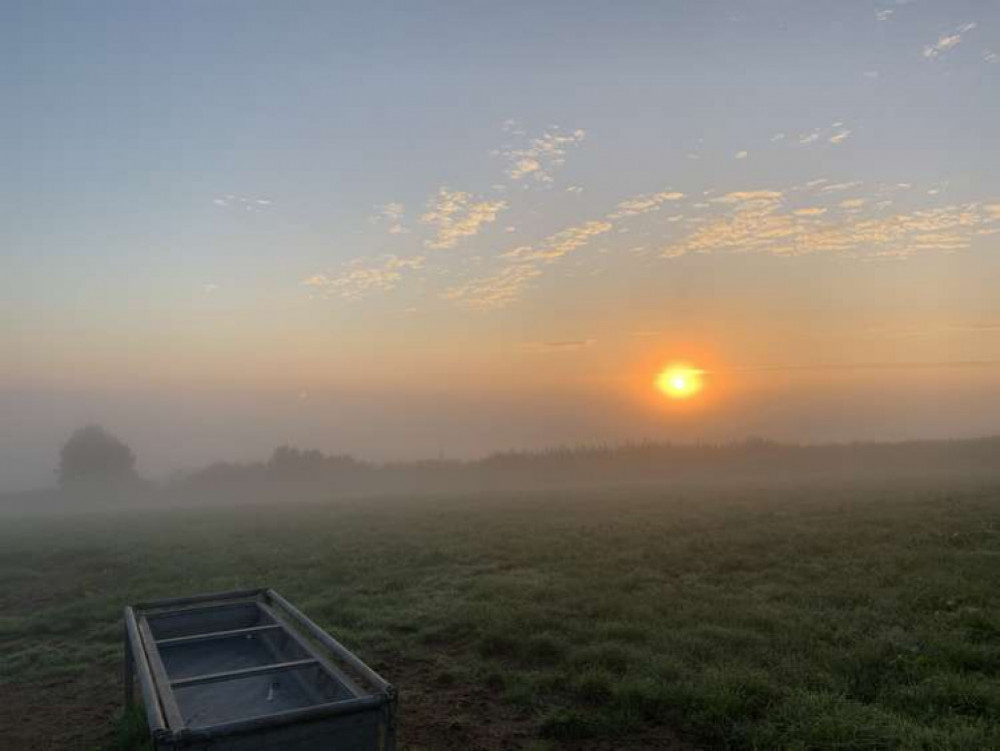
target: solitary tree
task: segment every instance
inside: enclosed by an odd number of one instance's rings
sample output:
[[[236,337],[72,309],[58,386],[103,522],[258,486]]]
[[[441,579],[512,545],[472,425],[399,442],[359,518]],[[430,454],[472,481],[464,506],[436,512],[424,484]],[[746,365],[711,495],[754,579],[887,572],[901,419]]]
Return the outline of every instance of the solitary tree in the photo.
[[[119,485],[137,480],[135,469],[136,456],[127,445],[99,425],[89,425],[75,431],[62,447],[57,472],[60,486],[65,488]]]

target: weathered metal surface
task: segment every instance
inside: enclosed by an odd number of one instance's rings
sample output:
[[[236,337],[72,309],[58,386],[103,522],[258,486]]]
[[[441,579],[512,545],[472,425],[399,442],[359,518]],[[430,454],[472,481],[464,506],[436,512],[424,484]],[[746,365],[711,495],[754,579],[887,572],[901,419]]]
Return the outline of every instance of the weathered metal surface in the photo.
[[[156,751],[178,751],[182,749],[228,751],[394,751],[396,692],[389,683],[272,589],[246,590],[145,603],[125,609],[126,701],[133,702],[136,677]]]

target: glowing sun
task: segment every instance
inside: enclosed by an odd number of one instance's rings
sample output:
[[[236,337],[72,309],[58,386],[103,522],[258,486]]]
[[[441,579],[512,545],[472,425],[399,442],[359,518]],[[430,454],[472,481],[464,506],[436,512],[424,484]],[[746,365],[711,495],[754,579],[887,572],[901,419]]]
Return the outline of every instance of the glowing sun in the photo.
[[[667,367],[659,373],[656,379],[656,387],[665,395],[674,399],[686,399],[698,393],[703,387],[702,376],[705,371],[681,364],[676,364]]]

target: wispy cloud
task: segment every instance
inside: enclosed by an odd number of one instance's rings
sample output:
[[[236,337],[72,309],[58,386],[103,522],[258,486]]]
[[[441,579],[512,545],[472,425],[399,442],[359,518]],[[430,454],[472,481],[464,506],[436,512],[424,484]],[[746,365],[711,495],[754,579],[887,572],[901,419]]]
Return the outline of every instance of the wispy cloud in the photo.
[[[685,194],[677,191],[667,190],[661,192],[639,195],[621,202],[616,207],[615,211],[607,215],[609,219],[617,219],[635,216],[659,210],[664,203],[677,201],[684,198]]]
[[[539,342],[529,342],[521,345],[521,349],[528,352],[547,353],[569,352],[578,351],[593,346],[597,341],[593,339],[579,339],[577,340],[570,340]]]
[[[923,56],[928,59],[935,59],[952,49],[962,42],[963,35],[975,29],[977,25],[974,21],[963,25],[954,30],[953,32],[942,34],[935,43],[925,46],[923,50]]]
[[[477,253],[459,265],[435,266],[435,278],[445,281],[441,297],[469,309],[494,310],[512,305],[563,259],[605,235],[599,251],[631,259],[649,249],[663,257],[674,258],[693,253],[757,253],[784,256],[826,252],[861,258],[902,258],[923,251],[953,252],[970,246],[976,237],[1000,232],[1000,204],[968,204],[894,210],[892,198],[901,185],[855,181],[833,183],[824,177],[783,189],[760,188],[724,192],[699,188],[688,203],[686,194],[670,187],[660,191],[633,195],[590,221],[579,221],[532,242],[530,225],[501,223],[497,237],[517,238],[500,254]],[[432,196],[418,222],[430,231],[422,245],[431,250],[448,250],[481,233],[508,209],[508,202],[442,187]],[[425,259],[419,255],[404,257],[394,255],[350,262],[334,272],[314,275],[301,283],[320,294],[350,299],[394,289],[409,272],[421,268]],[[522,149],[507,150],[513,180],[541,179],[532,173],[560,166],[566,148],[584,138],[581,130],[568,134],[549,132]],[[842,143],[852,134],[842,121],[791,137],[792,143],[811,143],[821,139],[835,145]],[[402,223],[408,212],[399,202],[380,205],[373,219],[396,234],[408,231]],[[669,205],[676,207],[657,223],[657,240],[652,241],[645,222],[629,222],[633,218],[656,212]],[[575,275],[597,273],[598,258],[586,256],[572,264]],[[539,160],[539,167],[524,171],[514,157]],[[642,237],[620,239],[618,234],[630,231]],[[911,191],[907,203],[926,199]],[[582,186],[570,185],[566,192],[581,193]],[[542,342],[537,345],[558,348],[560,342]],[[517,135],[521,129],[511,125],[507,132]],[[771,140],[785,140],[782,133]]]
[[[737,151],[734,157],[737,160],[743,160],[748,158],[749,154],[750,153],[746,150]]]
[[[246,211],[259,211],[267,208],[273,204],[272,200],[267,198],[232,194],[221,194],[212,199],[212,203],[217,206],[225,208],[237,208]]]
[[[543,274],[543,269],[585,246],[593,238],[608,232],[615,226],[608,221],[596,220],[566,228],[533,245],[517,247],[502,254],[501,259],[507,264],[495,274],[477,278],[449,288],[442,296],[446,299],[472,309],[487,310],[503,308],[517,301],[527,286]]]
[[[526,135],[526,131],[517,119],[509,118],[503,122],[501,127],[504,132],[516,135]]]
[[[302,281],[302,285],[321,295],[352,299],[359,298],[373,292],[382,292],[394,289],[402,279],[405,271],[418,269],[423,266],[424,260],[423,256],[403,257],[388,254],[370,263],[364,259],[357,259],[348,263],[341,271],[329,274],[316,274]]]
[[[739,252],[790,256],[824,252],[860,257],[888,257],[903,258],[916,253],[929,251],[950,252],[969,247],[976,236],[996,231],[1000,216],[980,204],[955,205],[911,211],[907,213],[887,214],[876,207],[868,208],[865,199],[847,199],[839,204],[843,210],[832,216],[818,207],[787,209],[782,192],[761,190],[731,193],[715,201],[729,206],[727,213],[697,226],[686,236],[663,246],[661,256],[674,258],[690,253]]]
[[[960,361],[889,362],[829,363],[805,364],[785,364],[738,366],[710,372],[796,372],[814,371],[818,372],[833,371],[877,370],[916,370],[939,369],[991,368],[1000,365],[1000,360],[976,360]]]
[[[461,239],[477,235],[483,226],[494,222],[499,214],[507,208],[507,203],[503,201],[478,200],[470,193],[442,188],[428,203],[426,213],[421,216],[420,222],[435,229],[435,235],[424,242],[427,248],[438,250],[443,249],[451,249],[457,246]]]
[[[542,183],[550,183],[554,181],[553,173],[565,164],[567,151],[581,144],[586,136],[585,130],[579,129],[568,132],[553,126],[539,136],[528,139],[528,144],[500,149],[496,153],[504,159],[507,164],[506,174],[512,181],[530,180]],[[506,131],[516,135],[523,135],[525,131],[518,129]]]
[[[858,187],[862,185],[862,181],[849,181],[838,183],[828,184],[821,188],[821,192],[827,193],[848,190]]]
[[[373,223],[383,225],[387,228],[388,233],[396,235],[409,233],[410,230],[404,226],[403,221],[405,214],[405,206],[401,203],[395,202],[391,202],[386,204],[375,207],[376,212],[370,219]]]
[[[904,338],[902,339],[933,337],[950,336],[966,334],[973,335],[990,335],[1000,333],[1000,323],[965,323],[939,326],[932,325],[906,329],[878,328],[869,329],[865,332],[877,338]]]
[[[539,244],[532,246],[522,246],[506,252],[502,257],[518,261],[538,261],[551,262],[577,250],[585,245],[594,237],[610,231],[614,227],[609,221],[593,220],[576,226],[572,226],[558,232],[546,238]]]
[[[828,126],[814,128],[808,131],[803,132],[794,137],[794,145],[801,146],[808,146],[819,143],[824,140],[828,143],[836,145],[844,142],[851,135],[852,130],[845,126],[845,122],[837,121]]]
[[[784,195],[781,191],[769,190],[753,190],[751,191],[737,191],[728,193],[718,198],[712,199],[712,203],[741,204],[762,201],[767,202],[780,201]]]
[[[885,22],[891,19],[894,13],[894,9],[880,9],[875,12],[875,16],[877,21],[881,22]]]
[[[490,310],[503,308],[518,300],[525,286],[543,273],[535,265],[528,263],[510,265],[493,275],[472,280],[449,288],[442,294],[443,298],[468,308],[479,310]]]
[[[977,324],[954,325],[946,328],[951,331],[958,331],[970,333],[996,333],[1000,332],[1000,323],[983,323]]]

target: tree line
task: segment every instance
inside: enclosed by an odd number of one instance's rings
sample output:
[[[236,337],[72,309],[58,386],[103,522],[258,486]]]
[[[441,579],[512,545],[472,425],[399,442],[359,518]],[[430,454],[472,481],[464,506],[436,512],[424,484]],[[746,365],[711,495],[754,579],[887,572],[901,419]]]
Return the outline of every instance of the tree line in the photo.
[[[478,460],[433,460],[387,463],[376,463],[285,445],[278,446],[267,459],[250,462],[216,462],[155,485],[141,479],[136,470],[136,456],[126,443],[98,425],[90,425],[75,432],[61,449],[57,474],[61,488],[68,493],[108,492],[133,493],[141,490],[169,501],[250,501],[286,498],[300,500],[352,495],[525,489],[592,485],[649,484],[685,481],[774,481],[812,477],[847,478],[921,476],[954,472],[973,477],[1000,475],[1000,436],[970,439],[814,444],[783,443],[760,438],[729,442],[691,444],[649,441],[614,445],[584,445],[557,447],[545,450],[499,452]]]

